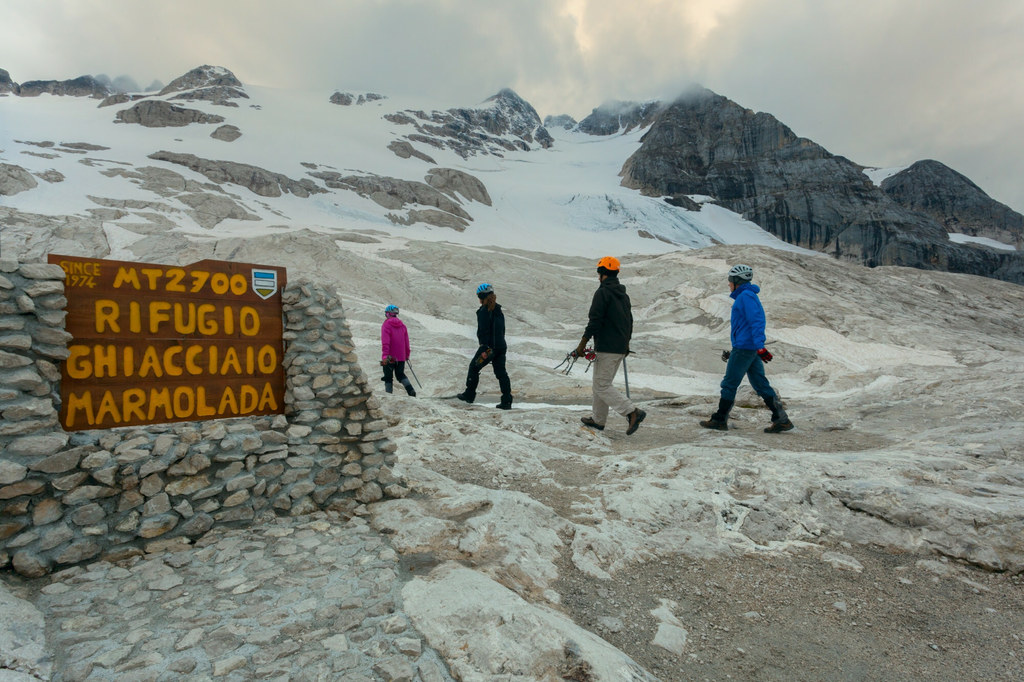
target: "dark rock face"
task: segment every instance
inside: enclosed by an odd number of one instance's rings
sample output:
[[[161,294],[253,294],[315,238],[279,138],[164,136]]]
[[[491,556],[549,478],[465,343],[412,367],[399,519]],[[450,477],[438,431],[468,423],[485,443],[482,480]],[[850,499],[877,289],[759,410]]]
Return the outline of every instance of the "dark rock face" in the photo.
[[[74,79],[62,81],[51,80],[41,81],[29,81],[21,84],[19,95],[25,97],[31,97],[46,94],[62,96],[91,97],[97,99],[103,99],[112,93],[111,88],[90,76],[81,76]]]
[[[179,127],[186,126],[192,123],[222,123],[225,119],[221,116],[207,114],[201,111],[174,106],[167,102],[158,100],[142,100],[130,108],[116,112],[117,121],[125,123],[136,123],[146,127]]]
[[[945,227],[927,216],[900,206],[863,174],[861,167],[844,158],[833,155],[816,143],[798,136],[771,115],[752,112],[706,89],[683,96],[658,113],[649,131],[642,137],[642,146],[622,167],[623,184],[653,196],[708,195],[785,241],[871,266],[898,265],[983,275],[1024,283],[1024,255],[949,242]]]
[[[938,161],[922,160],[881,182],[881,189],[900,206],[923,213],[945,227],[948,231],[993,239],[1014,246],[1019,250],[1024,250],[1024,216],[992,198],[966,177]]]
[[[456,108],[441,112],[410,111],[384,116],[387,120],[400,125],[413,125],[417,132],[406,136],[408,140],[427,144],[440,149],[449,148],[465,158],[478,153],[500,155],[505,151],[529,151],[530,145],[536,144],[548,149],[554,142],[534,108],[510,89],[503,89],[496,95],[488,99],[479,108]]]
[[[0,69],[0,94],[7,93],[18,95],[20,91],[20,86],[11,80],[9,73],[5,69]]]
[[[567,114],[560,114],[562,115],[549,116],[545,117],[543,123],[546,129],[561,128],[567,130],[571,130],[577,125],[577,121],[571,116]]]
[[[638,127],[645,127],[651,124],[659,111],[663,108],[662,102],[652,101],[642,103],[615,101],[611,101],[603,104],[594,110],[579,123],[578,130],[589,134],[605,136],[628,131]]]

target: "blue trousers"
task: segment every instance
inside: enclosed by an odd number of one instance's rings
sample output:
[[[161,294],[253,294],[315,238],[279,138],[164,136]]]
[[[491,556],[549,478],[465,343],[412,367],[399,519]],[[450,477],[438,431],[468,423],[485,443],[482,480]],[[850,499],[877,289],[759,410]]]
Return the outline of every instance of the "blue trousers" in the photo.
[[[769,400],[774,398],[776,394],[767,380],[764,369],[764,364],[755,350],[739,349],[733,348],[730,353],[724,378],[721,383],[721,398],[730,401],[734,401],[738,389],[745,375],[755,392],[764,399]]]

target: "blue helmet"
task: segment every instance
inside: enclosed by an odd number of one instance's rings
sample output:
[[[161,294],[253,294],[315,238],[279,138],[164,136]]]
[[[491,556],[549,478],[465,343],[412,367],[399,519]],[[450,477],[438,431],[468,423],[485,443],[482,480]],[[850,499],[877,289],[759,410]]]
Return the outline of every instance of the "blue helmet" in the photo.
[[[494,292],[494,289],[492,285],[488,283],[482,283],[477,287],[476,292],[477,296],[481,297],[485,296]]]
[[[387,317],[393,317],[399,315],[399,308],[394,305],[387,305],[384,311]]]

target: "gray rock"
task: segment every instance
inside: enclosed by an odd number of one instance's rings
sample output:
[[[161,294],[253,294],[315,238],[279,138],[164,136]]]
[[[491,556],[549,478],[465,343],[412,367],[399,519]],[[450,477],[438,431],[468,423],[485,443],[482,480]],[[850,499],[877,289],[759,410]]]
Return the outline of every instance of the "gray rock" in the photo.
[[[18,95],[20,91],[20,86],[16,83],[12,81],[8,71],[0,68],[0,93],[10,93],[16,95]]]
[[[10,164],[0,163],[0,195],[4,195],[9,196],[35,188],[38,184],[31,174],[22,167]]]
[[[182,127],[194,123],[208,124],[213,123],[220,123],[225,120],[223,116],[207,114],[198,110],[175,106],[167,102],[156,100],[143,100],[128,109],[118,111],[115,118],[117,122],[139,124],[145,127]]]
[[[0,655],[3,671],[0,671],[0,679],[5,673],[17,670],[26,674],[26,680],[50,679],[51,673],[50,656],[46,653],[45,624],[42,613],[30,603],[11,594],[4,583],[0,580],[0,613],[4,614],[0,621]]]
[[[97,99],[104,99],[112,92],[110,87],[91,76],[87,75],[65,81],[47,80],[28,81],[21,84],[18,94],[23,97],[32,97],[47,94],[59,96],[91,97]]]
[[[227,161],[219,161],[203,159],[190,154],[183,154],[165,151],[160,151],[148,156],[153,159],[182,165],[202,174],[212,181],[218,183],[233,183],[247,188],[259,196],[277,197],[286,192],[305,198],[312,194],[326,192],[312,181],[305,179],[299,181],[293,180],[283,175],[254,166]]]
[[[399,141],[391,141],[387,148],[401,158],[406,159],[413,157],[417,158],[432,164],[436,164],[436,161],[431,157],[419,151],[408,142],[403,140]]]
[[[242,134],[238,127],[231,125],[222,125],[215,130],[209,137],[227,142],[231,142],[239,138]]]

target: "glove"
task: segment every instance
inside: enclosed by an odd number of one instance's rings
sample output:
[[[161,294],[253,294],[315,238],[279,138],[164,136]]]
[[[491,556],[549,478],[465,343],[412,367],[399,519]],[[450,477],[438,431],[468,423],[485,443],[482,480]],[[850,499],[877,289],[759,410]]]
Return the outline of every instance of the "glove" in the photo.
[[[721,356],[722,361],[724,362],[728,362],[729,358],[730,358],[731,352],[730,350],[723,350]]]
[[[574,351],[574,357],[583,357],[585,354],[586,346],[588,341],[587,337],[584,336],[581,340],[578,345]]]
[[[772,355],[767,349],[763,348],[757,351],[757,355],[760,357],[763,362],[769,362],[773,359]]]

